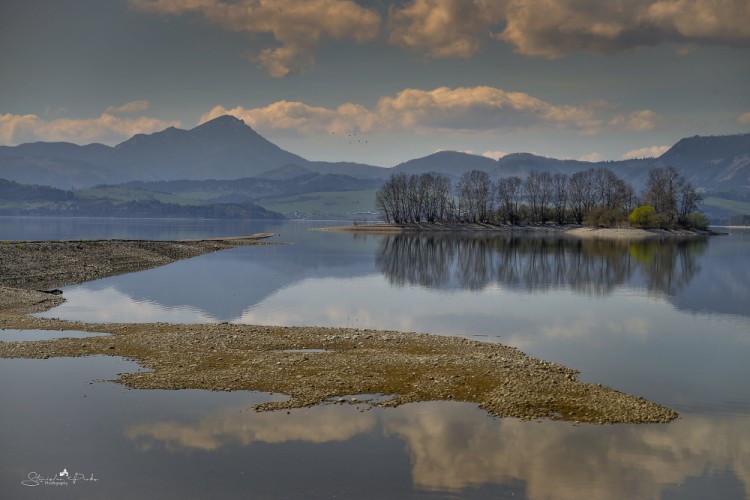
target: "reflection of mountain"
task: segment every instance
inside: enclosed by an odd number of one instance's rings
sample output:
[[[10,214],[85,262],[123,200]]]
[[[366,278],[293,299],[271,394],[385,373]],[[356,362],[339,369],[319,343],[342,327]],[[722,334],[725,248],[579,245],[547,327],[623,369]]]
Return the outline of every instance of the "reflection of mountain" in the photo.
[[[711,239],[711,252],[701,259],[701,271],[691,282],[689,286],[679,291],[673,300],[677,307],[693,311],[750,316],[750,260],[750,231],[734,231],[731,236]]]
[[[309,278],[347,278],[375,273],[372,263],[373,240],[354,239],[345,234],[315,233],[304,226],[295,230],[290,224],[274,228],[281,234],[276,240],[297,241],[301,243],[257,247],[242,247],[202,256],[142,272],[113,277],[81,285],[85,289],[103,290],[112,287],[138,302],[149,302],[170,308],[179,307],[192,308],[220,321],[228,321],[239,317],[247,310],[282,289]]]
[[[433,288],[457,288],[480,289],[494,283],[510,288],[526,289],[533,291],[564,288],[587,294],[606,294],[627,283],[636,281],[639,274],[645,282],[641,285],[653,292],[672,295],[685,286],[698,271],[697,257],[706,249],[706,240],[653,241],[631,242],[530,237],[499,235],[441,235],[397,235],[384,237],[376,257],[377,265],[391,283],[427,286]]]
[[[584,489],[586,498],[599,499],[659,498],[669,494],[679,498],[686,493],[686,484],[710,484],[717,499],[750,493],[750,435],[745,417],[714,418],[689,416],[667,426],[577,427],[554,422],[532,423],[509,419],[492,419],[468,405],[442,402],[413,405],[371,413],[359,413],[348,407],[317,407],[290,415],[241,412],[234,408],[208,415],[196,421],[159,421],[130,426],[124,434],[140,448],[146,450],[161,446],[177,454],[195,450],[228,453],[237,445],[248,447],[258,443],[267,443],[279,446],[299,441],[319,444],[343,441],[342,446],[357,448],[356,435],[380,433],[403,440],[409,452],[413,485],[422,490],[459,492],[504,485],[523,497],[534,499],[550,498],[579,499]],[[718,474],[726,475],[723,481],[710,480]]]

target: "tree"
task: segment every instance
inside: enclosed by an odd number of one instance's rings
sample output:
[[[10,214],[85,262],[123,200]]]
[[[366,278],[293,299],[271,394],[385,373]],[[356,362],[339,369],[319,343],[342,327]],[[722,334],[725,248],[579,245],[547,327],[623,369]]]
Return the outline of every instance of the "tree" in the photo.
[[[594,184],[594,169],[587,170],[574,173],[570,178],[569,183],[569,201],[573,217],[578,224],[581,224],[587,214],[596,203],[596,194]]]
[[[554,175],[552,183],[553,187],[552,199],[552,203],[554,207],[554,216],[557,223],[560,224],[564,223],[568,196],[568,176],[564,174],[559,173]]]
[[[657,220],[663,227],[671,227],[676,223],[685,226],[690,226],[690,215],[696,212],[702,198],[700,194],[685,177],[672,166],[665,168],[655,168],[650,171],[645,190],[642,196],[645,203],[654,207]]]
[[[514,176],[502,178],[498,181],[496,190],[499,209],[499,215],[501,220],[510,222],[512,224],[518,224],[520,220],[520,208],[523,197],[523,181],[520,177]]]
[[[494,190],[488,174],[485,171],[473,170],[462,175],[457,184],[457,194],[460,214],[460,218],[465,221],[474,222],[488,222],[493,209],[494,197]]]

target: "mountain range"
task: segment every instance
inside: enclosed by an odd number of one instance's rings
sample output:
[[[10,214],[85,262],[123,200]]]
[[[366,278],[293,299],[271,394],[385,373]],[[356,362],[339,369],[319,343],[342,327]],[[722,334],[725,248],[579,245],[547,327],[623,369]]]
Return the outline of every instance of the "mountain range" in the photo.
[[[189,191],[197,192],[209,185],[199,186],[196,181],[214,182],[213,187],[222,193],[212,201],[243,203],[270,197],[314,192],[373,190],[392,173],[416,174],[433,171],[455,178],[470,170],[485,170],[494,178],[513,175],[524,176],[534,170],[569,174],[590,168],[608,167],[640,191],[651,168],[673,166],[697,187],[708,193],[721,193],[730,198],[750,201],[750,134],[719,136],[698,136],[682,139],[660,157],[617,161],[595,162],[549,158],[527,153],[509,154],[497,160],[456,151],[443,151],[387,168],[358,163],[311,161],[282,149],[263,137],[242,121],[231,116],[221,116],[187,131],[171,127],[153,134],[138,134],[114,147],[98,144],[81,146],[69,143],[29,143],[16,146],[0,146],[0,178],[20,183],[48,186],[64,189],[83,189],[95,186],[125,184],[134,188],[172,193]]]

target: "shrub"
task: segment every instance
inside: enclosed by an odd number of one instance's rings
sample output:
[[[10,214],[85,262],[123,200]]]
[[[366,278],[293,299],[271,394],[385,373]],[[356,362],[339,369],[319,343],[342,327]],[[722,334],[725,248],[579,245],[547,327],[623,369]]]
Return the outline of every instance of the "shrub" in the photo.
[[[628,221],[632,227],[649,228],[657,226],[657,221],[656,212],[653,206],[647,205],[644,206],[640,206],[634,209],[628,216]]]
[[[619,226],[625,222],[625,217],[621,210],[612,208],[602,207],[596,207],[591,209],[584,219],[584,224],[588,226],[592,226],[610,228]]]
[[[688,215],[687,220],[687,227],[702,230],[706,230],[708,226],[708,219],[701,213],[696,212]]]

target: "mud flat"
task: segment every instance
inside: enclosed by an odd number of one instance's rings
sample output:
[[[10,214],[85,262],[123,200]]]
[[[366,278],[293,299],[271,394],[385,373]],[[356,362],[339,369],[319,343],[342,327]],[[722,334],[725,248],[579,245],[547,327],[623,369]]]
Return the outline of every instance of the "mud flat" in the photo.
[[[158,265],[161,260],[169,261],[215,250],[216,242],[188,244],[184,242],[150,242],[144,256],[114,265],[109,260],[112,254],[141,255],[143,241],[132,248],[122,242],[98,242],[86,260],[62,259],[41,266],[33,259],[16,256],[11,270],[15,284],[25,289],[0,286],[0,328],[27,330],[78,330],[109,334],[98,337],[0,343],[0,358],[48,358],[100,355],[119,356],[136,361],[150,371],[121,374],[116,382],[132,388],[161,389],[254,390],[288,394],[289,400],[258,405],[260,411],[297,408],[325,403],[334,404],[351,403],[390,406],[419,401],[446,400],[473,402],[494,416],[528,419],[542,418],[592,423],[662,423],[676,419],[677,413],[658,404],[601,385],[581,382],[573,369],[528,356],[514,348],[460,338],[414,333],[333,328],[256,326],[236,324],[97,324],[32,317],[29,312],[46,310],[62,302],[62,296],[27,289],[41,281],[41,268],[53,271],[54,283],[64,284],[93,274],[80,269],[83,265],[111,274],[136,264]],[[227,247],[251,243],[249,239],[226,242]],[[45,242],[43,248],[55,248],[55,242]],[[36,271],[26,275],[23,265]],[[3,267],[7,257],[0,248]],[[364,395],[383,395],[373,400]]]

